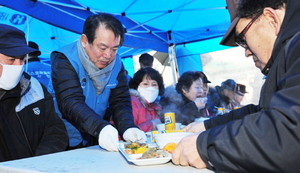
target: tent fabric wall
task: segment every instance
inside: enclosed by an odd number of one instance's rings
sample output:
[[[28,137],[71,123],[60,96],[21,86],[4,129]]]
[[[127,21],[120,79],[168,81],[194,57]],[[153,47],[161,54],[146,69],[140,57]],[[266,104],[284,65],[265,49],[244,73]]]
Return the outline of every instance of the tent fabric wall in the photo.
[[[55,26],[49,24],[41,21],[26,14],[6,7],[0,6],[0,23],[1,23],[13,26],[21,30],[26,33],[27,40],[36,42],[39,46],[40,50],[42,54],[40,58],[46,63],[50,63],[50,55],[53,50],[55,50],[80,38],[80,34],[75,33]],[[137,49],[126,47],[120,47],[119,51],[120,57],[125,57],[143,53],[146,52],[151,51],[151,49]]]
[[[122,60],[123,63],[125,68],[127,71],[129,76],[132,77],[133,77],[133,76],[135,72],[133,57],[131,56],[127,56],[129,57],[123,57]]]
[[[204,1],[198,0],[150,0],[128,0],[124,1],[110,0],[111,1],[103,0],[41,0],[37,1],[29,0],[1,0],[0,5],[19,11],[47,23],[79,34],[82,32],[82,28],[84,21],[89,15],[103,12],[112,14],[122,21],[127,32],[125,38],[124,46],[137,49],[149,49],[167,53],[169,46],[185,44],[206,40],[223,36],[227,29],[230,23],[230,19],[225,0]]]
[[[52,30],[59,30],[58,28],[68,31],[76,35],[77,39],[80,37],[84,21],[89,15],[99,13],[110,13],[119,19],[123,24],[126,31],[124,44],[118,52],[121,57],[132,56],[152,50],[167,53],[171,52],[170,47],[177,49],[181,46],[198,45],[198,49],[189,49],[194,54],[204,53],[218,50],[227,49],[228,47],[219,45],[219,41],[226,31],[231,22],[225,0],[202,1],[200,0],[142,0],[128,0],[124,1],[114,0],[53,0],[1,0],[0,5],[27,15],[28,19],[39,21],[53,27],[45,32],[53,34]],[[194,64],[197,66],[184,68],[194,69],[198,67],[198,63],[192,62],[191,58],[185,58],[178,61],[180,67],[188,63],[190,66]],[[30,27],[32,32],[40,30],[40,28],[32,29],[37,25],[32,22],[28,22],[26,28]],[[58,38],[58,36],[48,36],[52,43],[57,40],[51,38]],[[44,51],[45,42],[38,42]],[[72,42],[68,40],[63,42],[59,46]],[[58,48],[51,47],[51,51]],[[39,34],[40,37],[46,34]]]
[[[0,23],[1,23],[13,26],[23,31],[26,35],[28,41],[33,41],[37,43],[42,53],[41,57],[45,57],[45,60],[50,58],[50,53],[54,50],[78,39],[80,35],[54,26],[44,22],[42,22],[26,14],[4,7],[0,7]]]
[[[186,47],[180,47],[176,49],[176,53],[178,69],[179,76],[181,76],[184,72],[193,70],[198,71],[203,71],[201,59],[199,54],[195,54],[191,53],[191,51]]]

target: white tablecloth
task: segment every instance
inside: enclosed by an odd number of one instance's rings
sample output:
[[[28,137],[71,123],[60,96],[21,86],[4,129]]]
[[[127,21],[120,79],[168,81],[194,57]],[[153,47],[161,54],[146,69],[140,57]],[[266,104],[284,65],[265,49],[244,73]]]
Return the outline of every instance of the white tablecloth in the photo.
[[[51,154],[40,156],[23,159],[16,160],[4,162],[0,162],[0,172],[3,173],[34,173],[38,172],[65,173],[121,173],[133,173],[137,172],[142,173],[177,173],[187,172],[208,173],[212,173],[212,171],[205,169],[198,169],[188,166],[180,166],[174,165],[171,161],[165,164],[156,165],[140,166],[135,165],[129,162],[123,157],[121,153],[117,152],[108,152],[102,149],[98,146],[93,146],[91,147],[73,150]]]

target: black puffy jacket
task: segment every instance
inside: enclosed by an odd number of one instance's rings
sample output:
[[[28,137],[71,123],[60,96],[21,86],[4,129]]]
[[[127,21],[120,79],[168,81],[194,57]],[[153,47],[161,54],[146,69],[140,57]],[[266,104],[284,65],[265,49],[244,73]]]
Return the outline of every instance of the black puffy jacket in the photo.
[[[55,56],[52,56],[52,80],[59,108],[64,118],[70,122],[83,134],[83,138],[89,142],[87,145],[94,145],[98,144],[97,138],[100,132],[105,126],[110,124],[109,122],[111,115],[115,125],[120,135],[123,136],[123,134],[128,128],[135,127],[133,119],[131,103],[127,78],[123,64],[117,78],[118,84],[113,90],[112,88],[109,100],[109,107],[107,110],[104,118],[100,118],[98,114],[85,103],[85,98],[83,91],[81,87],[80,80],[76,71],[66,56],[62,53],[56,52]]]
[[[0,157],[0,161],[4,161],[17,159],[35,156],[57,152],[65,150],[68,144],[68,138],[65,126],[59,116],[55,113],[53,105],[53,99],[50,93],[48,93],[47,89],[38,82],[37,79],[32,78],[29,81],[30,76],[25,73],[19,84],[10,91],[0,90]]]

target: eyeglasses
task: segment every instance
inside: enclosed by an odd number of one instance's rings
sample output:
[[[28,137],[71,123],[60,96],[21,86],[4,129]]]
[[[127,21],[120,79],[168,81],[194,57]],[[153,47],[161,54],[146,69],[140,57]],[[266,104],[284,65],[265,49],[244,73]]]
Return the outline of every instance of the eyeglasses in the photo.
[[[244,38],[246,33],[249,29],[251,26],[255,21],[262,13],[263,12],[261,12],[257,14],[246,26],[239,35],[235,36],[235,43],[240,46],[246,49],[248,49],[248,46],[246,40]]]

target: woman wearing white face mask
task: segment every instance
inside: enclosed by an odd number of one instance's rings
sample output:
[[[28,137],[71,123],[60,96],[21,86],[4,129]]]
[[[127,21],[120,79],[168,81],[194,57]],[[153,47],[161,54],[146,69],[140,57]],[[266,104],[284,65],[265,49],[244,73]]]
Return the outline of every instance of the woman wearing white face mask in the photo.
[[[132,107],[134,119],[134,123],[142,130],[146,132],[154,130],[157,124],[161,123],[157,111],[161,110],[161,106],[155,102],[159,96],[160,96],[164,93],[164,89],[163,80],[159,72],[154,69],[150,67],[145,68],[141,69],[135,73],[133,78],[130,80],[129,85],[130,90]]]

